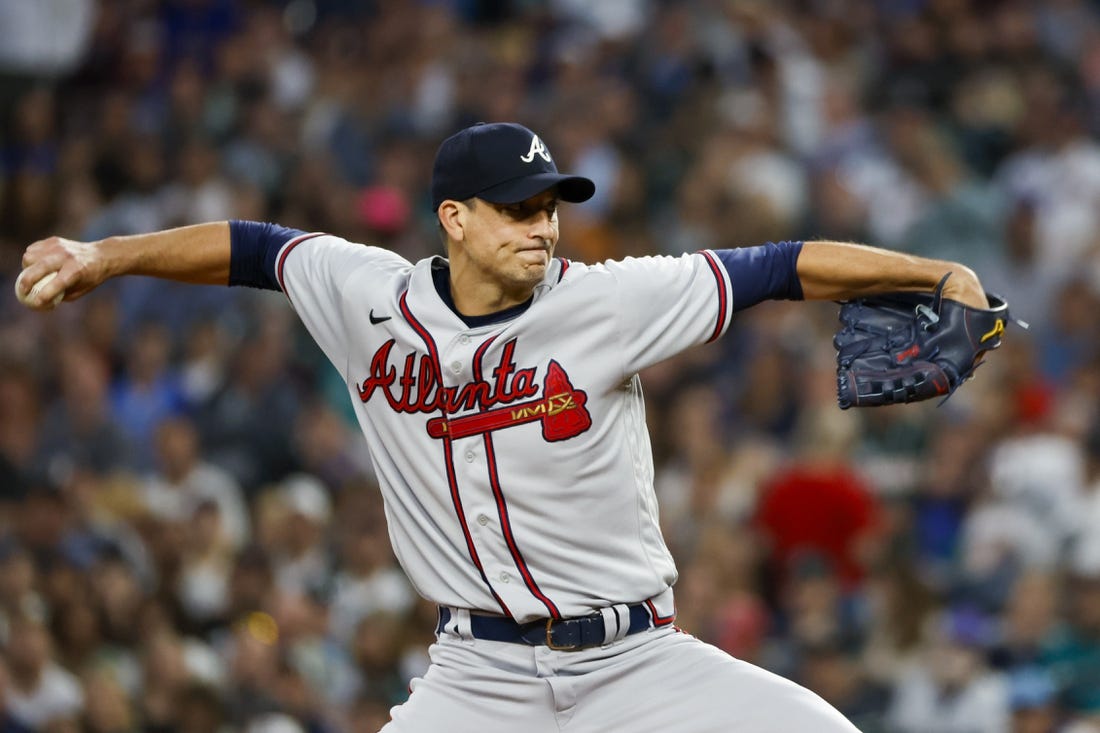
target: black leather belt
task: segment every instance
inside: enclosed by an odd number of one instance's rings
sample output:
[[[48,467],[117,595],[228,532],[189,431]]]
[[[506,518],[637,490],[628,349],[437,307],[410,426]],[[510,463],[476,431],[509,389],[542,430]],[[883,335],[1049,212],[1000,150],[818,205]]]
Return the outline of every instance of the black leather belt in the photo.
[[[515,643],[522,643],[532,646],[544,645],[552,649],[562,651],[574,651],[603,645],[607,636],[603,615],[599,613],[581,617],[562,619],[549,618],[521,624],[502,616],[489,616],[470,613],[471,635],[477,639]],[[653,627],[649,612],[643,603],[628,606],[629,622],[626,634],[612,634],[612,638],[621,638]],[[441,633],[451,618],[451,610],[446,607],[440,607],[436,633]]]

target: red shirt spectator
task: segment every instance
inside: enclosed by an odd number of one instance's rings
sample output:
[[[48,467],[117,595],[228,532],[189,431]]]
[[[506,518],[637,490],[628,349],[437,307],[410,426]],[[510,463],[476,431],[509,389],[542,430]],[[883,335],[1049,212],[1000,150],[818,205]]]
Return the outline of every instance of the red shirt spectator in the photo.
[[[754,523],[770,541],[774,568],[781,588],[785,579],[784,575],[794,557],[808,551],[820,553],[829,560],[845,588],[850,588],[859,582],[864,573],[860,557],[861,544],[873,537],[880,523],[880,512],[876,499],[867,485],[849,465],[839,462],[793,463],[764,484]]]

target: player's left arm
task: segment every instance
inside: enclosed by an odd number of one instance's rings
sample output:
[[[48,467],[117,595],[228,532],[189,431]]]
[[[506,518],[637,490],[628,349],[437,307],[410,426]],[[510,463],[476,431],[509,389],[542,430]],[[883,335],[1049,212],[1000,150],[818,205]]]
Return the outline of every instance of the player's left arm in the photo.
[[[613,285],[607,291],[614,294],[625,374],[632,373],[690,347],[717,339],[727,330],[733,314],[766,300],[845,300],[882,292],[933,290],[946,272],[953,272],[944,295],[969,305],[988,308],[979,280],[969,268],[956,263],[922,258],[868,246],[824,241],[783,241],[742,248],[707,250],[679,257],[648,257],[611,261],[591,269],[611,275]]]
[[[804,242],[798,258],[796,269],[804,299],[817,300],[847,300],[880,293],[903,291],[932,291],[945,274],[952,273],[945,285],[943,296],[971,306],[984,309],[989,307],[985,292],[976,274],[969,268],[957,262],[929,259],[864,245],[827,241]]]

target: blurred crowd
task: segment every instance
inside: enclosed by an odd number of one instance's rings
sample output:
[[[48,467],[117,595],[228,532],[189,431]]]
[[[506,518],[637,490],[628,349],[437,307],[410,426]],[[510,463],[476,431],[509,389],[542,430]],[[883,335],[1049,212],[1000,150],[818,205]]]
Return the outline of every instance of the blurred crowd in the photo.
[[[439,252],[426,188],[440,139],[472,121],[519,120],[543,134],[560,167],[595,179],[597,197],[562,211],[560,254],[585,261],[812,238],[859,241],[969,264],[1031,329],[1010,328],[1003,345],[947,403],[840,412],[835,403],[833,304],[766,303],[743,312],[719,344],[689,352],[644,374],[664,529],[679,566],[678,623],[685,631],[814,689],[868,733],[1100,732],[1100,3],[1082,0],[0,0],[0,279],[11,284],[27,244],[53,234],[84,240],[226,218],[267,220],[389,247],[413,260]],[[353,733],[378,730],[426,667],[436,610],[415,595],[391,554],[379,494],[339,376],[309,339],[280,294],[126,278],[48,314],[30,313],[0,288],[0,732]]]

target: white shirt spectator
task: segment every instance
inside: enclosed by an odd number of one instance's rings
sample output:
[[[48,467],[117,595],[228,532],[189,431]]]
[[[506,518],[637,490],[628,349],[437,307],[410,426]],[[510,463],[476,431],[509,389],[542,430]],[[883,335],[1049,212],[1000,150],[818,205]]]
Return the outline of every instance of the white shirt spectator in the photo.
[[[1100,145],[1082,137],[1052,152],[1030,149],[1021,152],[1009,159],[998,174],[999,182],[1012,198],[1033,200],[1037,206],[1037,234],[1042,252],[1039,263],[1061,274],[1070,273],[1096,242],[1096,233],[1100,227]]]
[[[247,724],[246,733],[305,733],[305,729],[293,718],[283,713],[269,713],[254,718]]]
[[[214,465],[205,462],[197,464],[181,481],[173,482],[162,476],[153,477],[146,484],[143,491],[143,500],[148,511],[159,519],[171,522],[188,522],[198,507],[205,502],[212,502],[217,505],[220,517],[228,539],[234,548],[239,548],[247,542],[249,535],[249,517],[240,487],[230,474]]]
[[[58,665],[50,662],[42,671],[38,684],[33,690],[24,692],[11,685],[7,690],[7,708],[12,717],[21,723],[35,730],[42,728],[51,721],[75,716],[83,709],[84,699],[82,688],[76,677]]]
[[[592,29],[604,39],[623,39],[637,34],[642,28],[650,14],[652,3],[648,0],[603,0],[599,2],[591,2],[587,0],[554,0],[552,7],[555,14],[583,24]]]
[[[1083,502],[1079,517],[1080,521],[1080,526],[1070,558],[1070,565],[1074,572],[1088,576],[1100,576],[1100,481],[1096,481],[1091,488]]]
[[[1054,567],[1058,561],[1061,545],[1056,534],[1038,518],[1021,507],[1008,502],[998,501],[981,505],[968,515],[963,530],[962,551],[964,572],[971,577],[982,577],[995,572],[1005,562],[1013,562],[1015,566],[1046,569]]]
[[[181,571],[177,586],[177,592],[182,608],[189,618],[204,621],[216,618],[227,609],[229,596],[228,590],[231,569],[228,562],[219,562],[215,560],[203,560],[188,565]]]
[[[330,609],[330,630],[333,637],[343,643],[350,643],[360,620],[374,613],[383,611],[402,615],[411,608],[417,599],[403,572],[395,566],[378,569],[369,575],[360,576],[345,572],[337,575],[334,581],[334,592]]]
[[[72,70],[82,59],[90,43],[98,9],[96,0],[0,0],[0,69],[46,76],[60,75]]]
[[[1039,433],[1003,440],[992,452],[990,458],[990,479],[995,495],[1029,515],[1048,533],[1050,541],[1060,549],[1077,530],[1084,497],[1085,465],[1080,445],[1060,435]]]
[[[275,492],[286,513],[284,517],[283,540],[274,558],[274,573],[276,585],[285,593],[306,595],[323,588],[330,577],[330,560],[325,540],[333,511],[331,501],[323,484],[316,477],[306,474],[295,474],[286,478]]]
[[[1003,733],[1011,729],[1009,718],[1008,690],[1005,680],[998,674],[984,674],[977,677],[964,687],[953,694],[944,695],[924,666],[916,666],[899,683],[889,715],[890,730],[898,733]]]

